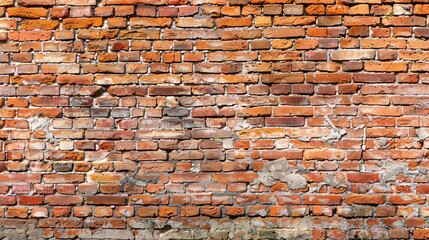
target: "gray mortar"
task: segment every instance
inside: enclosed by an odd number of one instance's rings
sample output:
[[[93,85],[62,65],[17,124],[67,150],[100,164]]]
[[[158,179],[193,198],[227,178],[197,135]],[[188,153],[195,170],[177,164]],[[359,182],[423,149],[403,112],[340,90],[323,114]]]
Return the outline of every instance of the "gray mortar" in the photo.
[[[327,143],[330,144],[337,142],[347,133],[346,130],[337,128],[329,118],[329,117],[325,115],[324,118],[325,120],[330,126],[331,127],[329,135],[322,137],[322,141]]]
[[[429,133],[426,129],[422,128],[420,128],[416,130],[416,134],[420,142],[422,142],[429,137]]]
[[[325,183],[336,188],[345,187],[347,187],[347,185],[345,181],[340,181],[342,180],[337,179],[336,175],[333,173],[329,173],[324,179],[324,183]]]
[[[287,182],[289,188],[294,190],[304,188],[307,186],[307,182],[305,178],[299,174],[295,173],[299,170],[292,166],[290,166],[285,158],[282,158],[277,160],[266,163],[262,171],[258,173],[258,177],[252,183],[252,185],[257,187],[261,183],[266,186],[270,186],[274,185],[277,181],[283,182]]]
[[[391,161],[393,162],[386,162],[383,166],[384,172],[383,170],[380,174],[380,181],[384,184],[389,181],[394,181],[399,173],[404,173],[404,174],[408,172],[408,165],[405,163],[398,163]]]

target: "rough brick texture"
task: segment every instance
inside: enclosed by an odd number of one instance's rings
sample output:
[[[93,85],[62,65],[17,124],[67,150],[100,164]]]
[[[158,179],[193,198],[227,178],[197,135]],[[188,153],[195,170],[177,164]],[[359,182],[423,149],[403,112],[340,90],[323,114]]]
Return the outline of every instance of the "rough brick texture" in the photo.
[[[0,238],[13,239],[73,238],[88,239],[342,239],[429,238],[428,207],[429,185],[427,151],[429,147],[429,53],[428,0],[56,0],[0,0]]]

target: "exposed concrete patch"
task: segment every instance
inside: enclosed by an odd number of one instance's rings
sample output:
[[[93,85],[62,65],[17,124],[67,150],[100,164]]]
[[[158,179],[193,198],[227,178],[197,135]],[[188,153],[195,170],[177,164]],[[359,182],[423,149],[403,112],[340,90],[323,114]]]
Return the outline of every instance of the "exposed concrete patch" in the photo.
[[[237,124],[235,125],[234,130],[237,131],[245,129],[249,129],[252,125],[246,121],[244,120],[242,121],[241,121]]]
[[[230,233],[233,228],[233,224],[231,219],[226,219],[219,221],[218,221],[215,219],[211,219],[210,222],[210,236],[214,239],[227,239],[228,237],[229,231]]]
[[[25,240],[27,235],[26,234],[26,229],[0,229],[0,237],[1,239],[20,240]]]
[[[163,240],[182,239],[196,239],[194,240],[201,239],[207,239],[208,237],[207,230],[201,229],[172,229],[170,230],[159,234],[159,238],[157,239]]]
[[[411,13],[411,7],[409,5],[401,4],[394,4],[393,7],[393,14],[396,15],[410,15]]]
[[[329,118],[326,114],[324,117],[325,121],[329,124],[331,128],[330,130],[330,134],[321,138],[322,141],[327,143],[330,144],[337,142],[347,133],[346,130],[337,128]]]
[[[379,143],[381,148],[385,148],[388,147],[388,138],[382,137],[381,139],[380,137]]]
[[[363,131],[362,143],[361,148],[364,152],[366,149],[366,126]]]
[[[33,131],[40,130],[46,132],[46,139],[52,143],[56,142],[56,139],[54,139],[52,131],[51,119],[45,117],[41,117],[35,116],[27,119],[27,122],[28,120],[30,130]]]
[[[389,181],[393,181],[396,180],[397,175],[401,173],[407,174],[408,170],[408,165],[405,163],[399,163],[392,161],[388,161],[390,162],[385,162],[382,167],[385,170],[380,173],[380,181],[384,184]]]
[[[361,148],[362,150],[366,150],[366,129],[365,125],[362,124],[358,126],[353,129],[356,130],[363,129],[363,134]],[[369,120],[372,121],[371,117]]]
[[[18,222],[11,220],[11,226],[3,225],[5,226],[0,226],[0,239],[15,240],[37,239],[44,238],[46,236],[43,231],[36,231],[34,222],[28,222],[24,220],[18,220]],[[13,224],[18,224],[14,227]]]
[[[342,174],[337,174],[331,173],[329,174],[328,174],[324,180],[324,184],[325,183],[336,188],[345,187],[347,187],[346,177]]]
[[[422,142],[428,138],[429,138],[429,132],[426,130],[428,129],[420,128],[416,130],[416,134],[420,142]]]
[[[252,182],[252,186],[259,186],[260,182],[266,186],[270,186],[274,185],[277,181],[283,182],[287,182],[290,189],[299,189],[307,187],[307,182],[305,178],[299,174],[295,173],[299,170],[292,166],[290,166],[285,158],[279,159],[265,164],[263,170],[258,174],[258,178]]]
[[[256,233],[253,228],[250,219],[242,218],[238,218],[236,219],[224,219],[220,221],[215,219],[210,219],[210,225],[211,227],[209,233],[211,239],[252,239],[252,234]]]
[[[301,136],[297,138],[299,139],[298,140],[302,141],[303,142],[309,142],[311,139],[311,137],[305,136]]]
[[[233,149],[234,147],[234,143],[233,139],[223,139],[222,138],[223,148],[228,149]]]
[[[36,117],[31,117],[27,119],[29,123],[29,126],[32,131],[37,130],[49,130],[50,123],[50,119],[45,117],[40,117],[34,116]]]
[[[170,108],[175,108],[177,105],[177,101],[175,97],[167,96],[165,99],[164,103],[165,105],[166,106]]]
[[[143,187],[147,185],[149,183],[157,183],[159,180],[159,175],[140,175],[137,173],[136,173],[132,175],[130,174],[121,179],[120,183],[122,186],[127,184],[129,185],[133,185]]]
[[[92,238],[97,239],[134,239],[134,234],[130,230],[110,229],[98,229],[94,231]]]
[[[241,219],[237,221],[234,221],[233,228],[233,232],[232,230],[229,234],[230,239],[237,239],[237,237],[240,239],[250,239],[251,237],[250,232],[251,234],[251,229],[250,220],[248,219]]]
[[[193,161],[192,166],[190,170],[192,172],[197,173],[201,171],[201,166],[200,162],[194,162]]]
[[[273,229],[271,230],[262,230],[258,231],[258,237],[264,239],[313,239],[313,232],[310,230],[289,229]]]

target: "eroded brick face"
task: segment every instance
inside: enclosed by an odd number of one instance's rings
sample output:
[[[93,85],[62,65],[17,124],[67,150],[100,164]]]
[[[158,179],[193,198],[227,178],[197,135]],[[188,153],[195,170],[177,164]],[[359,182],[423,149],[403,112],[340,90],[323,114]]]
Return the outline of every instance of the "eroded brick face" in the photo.
[[[13,239],[73,238],[91,239],[344,239],[429,238],[427,196],[429,188],[427,151],[429,132],[429,78],[427,17],[429,6],[426,1],[396,0],[80,0],[0,0],[0,206],[0,238]]]

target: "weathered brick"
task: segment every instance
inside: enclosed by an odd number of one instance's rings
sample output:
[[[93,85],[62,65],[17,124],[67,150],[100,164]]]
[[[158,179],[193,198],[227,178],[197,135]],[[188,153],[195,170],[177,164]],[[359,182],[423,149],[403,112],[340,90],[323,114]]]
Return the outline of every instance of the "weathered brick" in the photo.
[[[133,28],[137,28],[156,27],[169,27],[171,24],[171,18],[131,18],[130,21],[130,26]]]
[[[178,18],[175,20],[175,24],[177,27],[186,28],[199,28],[203,27],[206,28],[213,27],[214,25],[213,19],[204,19],[186,18]]]
[[[153,86],[149,87],[149,95],[161,96],[178,95],[191,95],[191,89],[192,88],[183,86],[184,87],[178,86]]]
[[[83,202],[83,198],[80,196],[63,196],[57,195],[59,196],[54,195],[50,195],[45,197],[45,203],[49,205],[61,205],[59,206],[68,205],[77,205],[82,203]]]
[[[62,23],[64,29],[79,29],[83,28],[84,29],[92,27],[101,27],[103,23],[102,20],[102,18],[65,18]]]
[[[59,22],[56,20],[24,20],[21,22],[21,26],[20,29],[23,30],[33,30],[37,29],[44,30],[53,30],[59,27]]]
[[[18,5],[27,6],[50,6],[55,5],[55,0],[18,0]]]
[[[42,18],[46,18],[47,16],[48,11],[44,8],[32,8],[16,7],[12,7],[7,9],[8,16],[11,17],[31,18],[37,18],[35,19]]]
[[[86,199],[86,203],[92,205],[124,205],[126,202],[126,197],[122,196],[87,196]]]
[[[110,85],[127,84],[131,84],[139,82],[136,75],[97,75],[95,78],[95,84],[102,85]]]
[[[375,51],[373,50],[341,50],[337,51],[333,51],[331,54],[331,60],[335,61],[354,60],[373,59],[375,58]]]
[[[35,62],[42,63],[56,63],[71,62],[75,62],[76,58],[76,54],[70,53],[50,53],[48,54],[35,54],[34,58]]]

